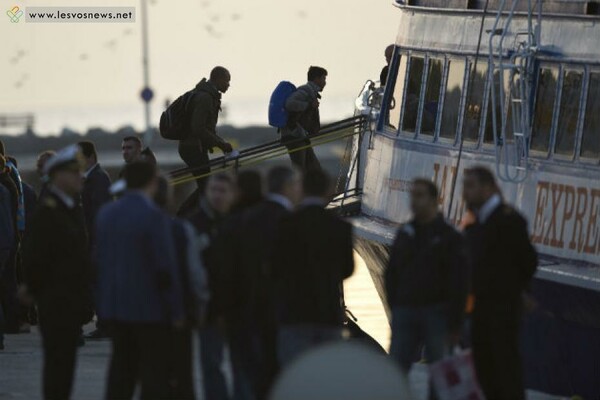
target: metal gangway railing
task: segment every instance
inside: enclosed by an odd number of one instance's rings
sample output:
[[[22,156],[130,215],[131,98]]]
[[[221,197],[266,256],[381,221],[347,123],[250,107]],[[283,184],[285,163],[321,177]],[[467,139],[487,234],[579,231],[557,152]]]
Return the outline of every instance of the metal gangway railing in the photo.
[[[266,161],[299,151],[344,139],[360,134],[365,128],[367,121],[367,117],[360,115],[345,119],[323,126],[318,134],[309,136],[311,143],[294,148],[290,151],[286,145],[305,143],[305,138],[290,140],[283,144],[280,139],[241,150],[234,158],[227,155],[212,159],[207,165],[195,168],[182,168],[169,172],[170,181],[171,185],[180,185],[210,176],[224,171],[235,171],[241,168],[258,165]],[[203,171],[210,167],[210,172],[197,175],[197,171]]]
[[[541,1],[538,2],[537,23],[534,27],[534,10],[532,0],[522,0],[527,2],[527,26],[525,30],[515,31],[511,30],[519,0],[513,0],[510,8],[506,0],[502,0],[489,36],[489,61],[488,78],[491,88],[492,123],[496,154],[496,171],[499,178],[505,181],[517,183],[522,182],[527,178],[529,167],[529,154],[532,123],[531,100],[534,78],[535,56],[539,46],[541,23]],[[511,35],[515,41],[507,48],[505,43]]]

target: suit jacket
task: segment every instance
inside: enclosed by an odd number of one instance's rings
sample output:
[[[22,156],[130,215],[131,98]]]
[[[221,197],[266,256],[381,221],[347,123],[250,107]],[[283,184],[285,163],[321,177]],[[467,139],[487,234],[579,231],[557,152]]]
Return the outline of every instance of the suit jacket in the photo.
[[[472,267],[472,281],[475,298],[475,308],[507,312],[518,311],[521,305],[521,295],[528,287],[537,267],[537,254],[529,239],[526,220],[513,208],[504,203],[497,207],[483,224],[476,223],[468,227],[466,232]]]
[[[37,301],[41,320],[60,323],[60,321],[83,324],[90,320],[92,316],[91,277],[90,260],[85,227],[81,207],[69,208],[55,193],[49,192],[34,213],[29,232],[25,236],[22,250],[25,273],[25,279],[29,289]]]
[[[127,193],[117,201],[104,206],[98,214],[96,228],[96,262],[98,269],[98,287],[97,314],[103,320],[136,323],[167,323],[184,318],[182,282],[175,252],[172,223],[169,216],[157,207],[143,194],[133,191]]]
[[[277,294],[280,324],[313,324],[341,326],[345,318],[344,313],[342,282],[354,272],[352,229],[350,224],[340,219],[320,206],[310,205],[301,208],[289,217],[283,220],[276,243],[272,266],[277,285]]]
[[[86,224],[90,239],[90,243],[94,244],[94,226],[96,217],[101,207],[105,204],[112,200],[110,193],[111,180],[107,172],[97,164],[89,173],[85,180],[81,196],[82,204],[84,212]]]
[[[221,291],[228,294],[219,305],[222,313],[227,315],[232,323],[247,327],[254,323],[264,326],[271,323],[274,318],[272,256],[281,220],[291,213],[283,206],[273,200],[266,200],[233,217],[227,222],[220,237],[215,246],[219,264]]]

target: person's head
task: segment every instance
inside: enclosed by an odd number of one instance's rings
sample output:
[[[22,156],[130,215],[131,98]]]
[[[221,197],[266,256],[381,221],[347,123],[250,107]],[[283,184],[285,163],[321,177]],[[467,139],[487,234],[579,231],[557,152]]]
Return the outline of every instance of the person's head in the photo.
[[[267,176],[267,192],[284,196],[290,200],[293,204],[297,204],[301,201],[302,195],[302,179],[301,174],[298,170],[288,166],[277,166],[269,169]]]
[[[138,160],[141,154],[142,150],[142,141],[136,136],[128,136],[123,139],[122,144],[122,155],[125,162],[127,164],[131,163]]]
[[[261,174],[257,171],[253,170],[241,171],[237,176],[236,183],[236,194],[235,209],[245,209],[261,201],[263,197],[263,187]]]
[[[437,187],[431,180],[418,178],[418,179],[413,180],[410,195],[410,202],[411,210],[415,219],[419,222],[428,222],[434,218],[439,213],[438,204],[439,191]]]
[[[312,170],[305,173],[303,179],[303,189],[304,197],[317,197],[329,202],[334,193],[334,189],[332,180],[328,173],[320,169]]]
[[[125,166],[123,173],[123,178],[125,179],[126,185],[128,190],[134,190],[144,192],[149,198],[154,198],[158,190],[158,175],[156,167],[148,162],[140,161],[133,161]]]
[[[499,191],[494,175],[488,168],[481,166],[476,166],[471,168],[465,169],[463,181],[463,197],[469,210],[479,210],[483,204]]]
[[[155,155],[153,151],[148,147],[145,148],[145,149],[141,151],[139,160],[142,161],[148,162],[156,166],[157,164],[157,160]]]
[[[315,66],[310,66],[307,75],[308,81],[315,83],[319,87],[321,91],[325,88],[326,84],[326,79],[328,74],[327,70],[321,67]]]
[[[235,200],[235,184],[234,179],[230,174],[224,173],[218,173],[211,176],[206,184],[204,197],[209,206],[215,211],[221,214],[227,214],[231,209]]]
[[[52,150],[46,150],[38,155],[37,161],[36,163],[36,167],[38,175],[41,177],[45,176],[44,170],[46,162],[52,157],[56,154],[56,152]]]
[[[158,176],[157,189],[153,199],[158,206],[166,211],[169,207],[172,199],[172,188],[168,181],[166,177],[162,176]]]
[[[79,146],[73,145],[59,151],[46,162],[44,172],[48,177],[51,184],[58,189],[70,196],[74,197],[80,193],[83,187],[82,173],[85,166],[85,162]]]
[[[385,50],[384,55],[386,59],[387,64],[389,65],[391,62],[395,46],[395,45],[392,44],[385,48]]]
[[[218,91],[225,94],[230,86],[231,77],[230,73],[226,68],[221,66],[218,66],[213,68],[210,74],[210,82],[216,87]]]
[[[85,160],[86,169],[93,167],[98,161],[97,152],[94,143],[90,141],[83,141],[78,143],[78,145],[80,148],[83,156]]]

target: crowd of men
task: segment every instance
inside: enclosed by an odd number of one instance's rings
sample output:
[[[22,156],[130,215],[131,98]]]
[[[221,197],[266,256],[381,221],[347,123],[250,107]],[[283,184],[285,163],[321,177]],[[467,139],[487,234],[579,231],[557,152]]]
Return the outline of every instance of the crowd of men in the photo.
[[[311,149],[292,157],[293,166],[275,166],[263,177],[259,172],[247,170],[235,175],[198,170],[199,187],[176,216],[171,214],[170,184],[159,174],[155,156],[133,135],[122,140],[123,167],[115,184],[100,165],[94,143],[86,142],[40,155],[37,166],[41,181],[39,196],[20,176],[16,162],[0,145],[0,349],[4,348],[3,333],[26,333],[32,324],[39,323],[44,351],[43,392],[46,399],[70,398],[76,362],[77,347],[83,344],[82,326],[95,319],[96,327],[85,339],[111,338],[112,350],[105,395],[107,399],[131,399],[138,385],[143,399],[194,399],[193,360],[193,335],[198,334],[204,399],[265,399],[278,373],[302,353],[323,343],[346,339],[347,320],[342,284],[354,271],[352,226],[325,208],[334,194],[332,181],[319,165]],[[524,396],[518,347],[518,334],[524,294],[537,266],[537,255],[530,243],[525,219],[504,201],[492,173],[481,166],[464,170],[463,196],[473,220],[461,233],[448,224],[439,210],[438,188],[428,179],[415,179],[410,193],[413,220],[401,225],[391,249],[385,284],[392,329],[390,356],[407,374],[424,344],[426,362],[432,363],[445,357],[453,346],[471,344],[479,380],[488,399],[521,400]],[[290,105],[297,113],[287,134],[295,136],[294,129],[318,131],[318,99],[328,73],[322,68],[310,67],[308,84],[291,97]],[[204,168],[212,145],[228,152],[232,147],[215,134],[216,114],[202,114],[203,130],[210,121],[210,131],[179,145],[180,154],[189,165]],[[219,66],[199,86],[203,93],[197,104],[218,113],[220,94],[228,90],[230,75]],[[233,372],[233,392],[229,391],[222,364],[229,353]],[[466,319],[471,330],[465,336]]]

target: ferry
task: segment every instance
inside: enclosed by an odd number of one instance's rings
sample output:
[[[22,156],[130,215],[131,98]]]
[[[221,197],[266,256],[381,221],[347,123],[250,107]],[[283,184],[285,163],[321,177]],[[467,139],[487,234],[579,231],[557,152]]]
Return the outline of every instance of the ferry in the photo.
[[[464,168],[483,164],[496,172],[505,200],[518,208],[529,221],[531,238],[541,258],[531,291],[537,307],[523,317],[522,342],[526,388],[560,396],[578,395],[585,399],[600,399],[600,2],[576,0],[396,0],[399,27],[385,88],[368,80],[356,102],[356,114],[368,117],[361,134],[353,139],[353,160],[346,189],[359,194],[359,210],[352,219],[357,235],[356,248],[368,266],[379,293],[384,300],[383,273],[398,225],[410,219],[409,192],[413,178],[430,177],[440,188],[439,205],[449,220],[459,225],[465,213],[461,181]]]

